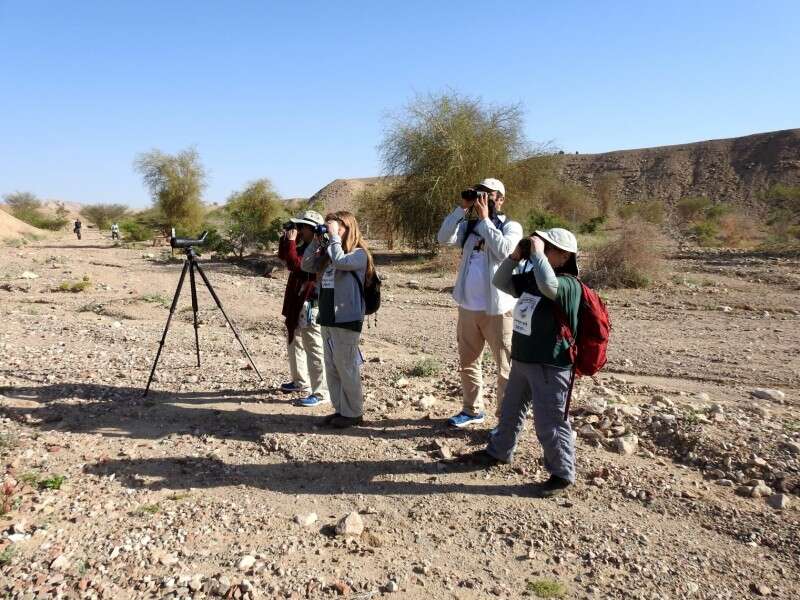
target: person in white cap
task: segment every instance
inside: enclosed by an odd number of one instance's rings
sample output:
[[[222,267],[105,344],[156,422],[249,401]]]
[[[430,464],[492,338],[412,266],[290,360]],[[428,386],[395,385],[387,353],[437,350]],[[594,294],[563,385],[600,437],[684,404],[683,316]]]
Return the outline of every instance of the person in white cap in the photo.
[[[578,314],[582,294],[576,259],[578,250],[575,236],[566,229],[555,228],[547,230],[537,230],[534,235],[520,243],[511,256],[502,263],[493,280],[496,286],[519,299],[514,310],[514,329],[512,343],[512,364],[499,424],[486,449],[464,457],[464,461],[484,466],[490,466],[511,461],[529,408],[533,408],[535,431],[542,446],[545,468],[550,472],[550,478],[533,489],[536,496],[547,497],[558,494],[575,482],[575,449],[573,433],[569,421],[565,419],[565,406],[570,385],[572,364],[568,351],[568,342],[560,336],[560,326],[555,314],[556,307],[562,311],[574,334],[578,336]],[[530,264],[519,273],[514,272],[524,258]]]
[[[502,182],[489,177],[473,188],[478,194],[476,199],[463,198],[474,194],[462,194],[461,203],[444,220],[438,232],[439,244],[458,245],[463,249],[453,295],[459,306],[457,333],[463,399],[462,410],[448,420],[448,425],[460,428],[484,422],[485,416],[483,394],[482,356],[486,343],[491,348],[497,368],[497,392],[496,415],[500,416],[500,408],[510,368],[510,350],[513,320],[512,311],[516,301],[514,297],[492,285],[492,279],[503,260],[510,255],[522,237],[523,232],[520,224],[507,218],[501,211],[505,198],[505,188]]]
[[[280,237],[278,255],[286,264],[289,271],[282,312],[287,327],[287,344],[291,381],[281,385],[280,390],[285,393],[300,392],[307,395],[296,403],[304,407],[313,407],[330,401],[327,387],[321,329],[317,321],[318,307],[315,275],[303,271],[301,267],[304,251],[314,238],[315,228],[323,223],[323,218],[318,212],[309,210],[290,220]]]

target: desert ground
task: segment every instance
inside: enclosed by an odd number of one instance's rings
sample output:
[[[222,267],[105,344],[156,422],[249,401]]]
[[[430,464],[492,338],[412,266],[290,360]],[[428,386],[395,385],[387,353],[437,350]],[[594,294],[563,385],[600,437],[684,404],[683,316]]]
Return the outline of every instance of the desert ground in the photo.
[[[142,396],[182,265],[161,246],[115,247],[107,236],[87,228],[81,242],[69,233],[0,250],[0,454],[4,472],[0,542],[0,596],[7,598],[371,598],[380,597],[461,599],[539,597],[652,599],[767,597],[797,599],[800,587],[800,258],[739,251],[674,250],[662,281],[645,290],[604,291],[613,323],[609,365],[598,377],[579,381],[572,409],[573,426],[578,433],[578,482],[565,496],[547,501],[530,497],[530,483],[546,478],[536,437],[528,426],[512,464],[485,470],[468,469],[454,459],[483,445],[494,418],[474,430],[449,431],[442,422],[461,407],[455,344],[456,309],[449,292],[455,272],[409,255],[378,253],[379,270],[385,278],[383,308],[362,337],[367,412],[364,426],[341,432],[320,427],[330,408],[300,409],[276,388],[288,378],[280,309],[286,273],[272,255],[256,266],[202,259],[203,266],[265,379],[259,382],[206,289],[199,285],[201,369],[196,367],[189,290],[184,288],[150,395]],[[492,412],[493,367],[487,353],[487,394]]]

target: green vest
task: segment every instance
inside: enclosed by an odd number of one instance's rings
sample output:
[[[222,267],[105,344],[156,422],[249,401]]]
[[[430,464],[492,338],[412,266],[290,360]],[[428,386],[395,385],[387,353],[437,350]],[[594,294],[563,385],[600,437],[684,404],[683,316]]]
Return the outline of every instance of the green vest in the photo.
[[[552,301],[548,298],[541,296],[533,311],[529,336],[515,330],[512,337],[511,356],[513,360],[528,363],[539,363],[567,368],[572,365],[567,352],[568,344],[565,340],[559,338],[559,325],[554,312],[554,303],[558,304],[566,316],[574,336],[578,336],[578,313],[581,297],[581,286],[575,278],[568,276],[558,276],[558,288],[556,300]]]

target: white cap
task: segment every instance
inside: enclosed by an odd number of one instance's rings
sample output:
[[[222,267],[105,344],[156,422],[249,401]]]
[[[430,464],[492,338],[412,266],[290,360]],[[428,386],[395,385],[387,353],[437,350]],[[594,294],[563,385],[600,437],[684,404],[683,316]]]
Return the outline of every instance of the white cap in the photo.
[[[505,196],[505,189],[504,185],[500,180],[492,178],[485,178],[477,185],[486,189],[499,192],[501,195]]]
[[[300,214],[298,217],[289,219],[291,222],[299,224],[305,224],[313,226],[319,225],[323,224],[324,220],[322,216],[318,212],[311,210],[307,210]]]
[[[563,228],[552,228],[548,230],[536,230],[535,233],[542,238],[546,240],[559,249],[576,254],[578,253],[577,240],[573,233]]]

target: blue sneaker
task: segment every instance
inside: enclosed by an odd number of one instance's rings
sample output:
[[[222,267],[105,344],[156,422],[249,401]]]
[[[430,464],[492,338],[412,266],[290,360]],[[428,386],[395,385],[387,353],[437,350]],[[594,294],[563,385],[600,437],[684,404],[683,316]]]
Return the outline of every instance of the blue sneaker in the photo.
[[[322,399],[315,395],[312,394],[302,399],[297,402],[297,406],[308,407],[314,407],[323,404],[329,403],[331,401],[328,399]]]
[[[481,413],[475,416],[470,415],[463,411],[447,420],[448,425],[458,428],[463,428],[471,425],[484,423],[485,418],[485,414]]]
[[[284,393],[291,393],[305,391],[303,387],[296,382],[292,381],[285,383],[281,384],[280,391]]]

